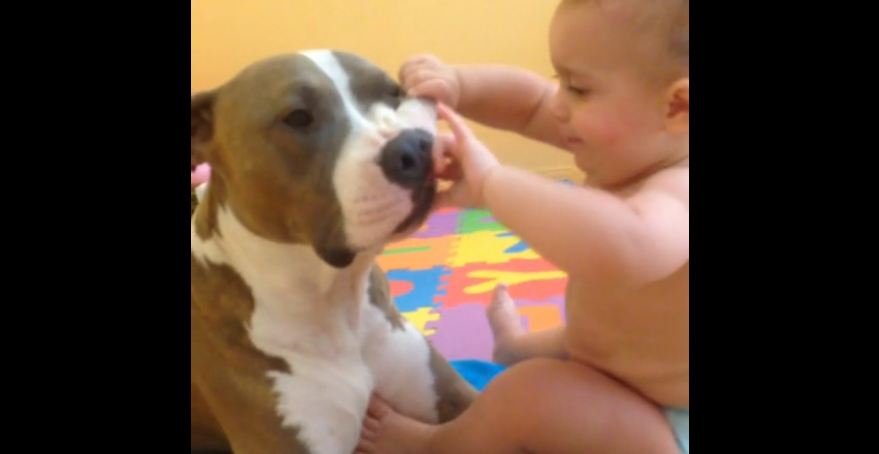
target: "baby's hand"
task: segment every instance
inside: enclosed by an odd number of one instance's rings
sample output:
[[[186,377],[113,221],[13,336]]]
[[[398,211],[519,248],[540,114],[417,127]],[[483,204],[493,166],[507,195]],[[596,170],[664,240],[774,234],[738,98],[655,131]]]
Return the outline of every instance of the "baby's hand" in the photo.
[[[433,55],[417,55],[407,60],[401,67],[399,73],[399,78],[404,89],[410,96],[426,97],[456,108],[460,98],[460,83],[457,73],[454,68],[444,63]]]
[[[443,104],[439,104],[437,110],[440,118],[448,122],[453,134],[453,140],[445,139],[443,154],[451,157],[452,163],[440,178],[454,179],[455,183],[447,190],[439,192],[436,206],[450,206],[470,208],[476,208],[484,206],[482,196],[484,183],[487,177],[492,170],[500,166],[499,161],[484,144],[475,137],[473,133],[463,120],[450,108]]]

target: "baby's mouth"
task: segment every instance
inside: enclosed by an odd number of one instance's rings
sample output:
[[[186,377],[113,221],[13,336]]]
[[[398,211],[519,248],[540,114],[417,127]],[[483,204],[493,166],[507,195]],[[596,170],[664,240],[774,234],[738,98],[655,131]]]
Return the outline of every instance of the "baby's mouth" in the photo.
[[[578,145],[583,143],[582,139],[576,136],[576,134],[570,129],[566,127],[561,127],[559,132],[565,144],[569,145]]]
[[[569,147],[574,146],[578,146],[582,144],[583,142],[582,140],[576,137],[570,136],[566,136],[564,139],[565,142]]]

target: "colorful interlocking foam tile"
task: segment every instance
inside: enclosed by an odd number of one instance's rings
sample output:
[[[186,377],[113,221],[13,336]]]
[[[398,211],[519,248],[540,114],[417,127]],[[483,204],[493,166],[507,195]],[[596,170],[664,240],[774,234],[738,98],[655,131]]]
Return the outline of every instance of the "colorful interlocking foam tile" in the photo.
[[[559,326],[564,318],[564,292],[567,276],[541,257],[519,238],[482,210],[443,209],[433,213],[422,228],[409,238],[388,246],[378,261],[387,274],[396,304],[405,317],[421,330],[441,353],[451,360],[465,359],[490,360],[493,344],[485,310],[498,283],[506,283],[524,324],[530,332]]]

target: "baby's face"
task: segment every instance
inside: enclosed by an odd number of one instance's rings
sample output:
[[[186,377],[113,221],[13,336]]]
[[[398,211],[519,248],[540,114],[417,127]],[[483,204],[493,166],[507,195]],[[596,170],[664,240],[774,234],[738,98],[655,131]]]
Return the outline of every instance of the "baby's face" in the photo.
[[[575,4],[563,2],[552,21],[550,33],[550,49],[553,62],[560,79],[560,87],[554,99],[554,112],[561,125],[561,132],[580,169],[588,174],[590,181],[602,186],[612,186],[622,183],[671,159],[672,152],[665,129],[666,98],[664,89],[649,85],[640,73],[646,48],[627,27],[612,2],[582,2]]]

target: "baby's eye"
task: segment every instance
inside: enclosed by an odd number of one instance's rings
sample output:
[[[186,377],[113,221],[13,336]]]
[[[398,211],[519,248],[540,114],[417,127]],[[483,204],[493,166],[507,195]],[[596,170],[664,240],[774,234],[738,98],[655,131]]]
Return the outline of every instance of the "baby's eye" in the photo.
[[[567,84],[565,84],[565,86],[566,90],[573,94],[577,96],[583,96],[587,94],[588,94],[588,90],[584,88],[581,88],[577,87]]]
[[[583,96],[588,94],[588,89],[579,87],[572,85],[568,77],[563,77],[558,74],[554,74],[553,78],[557,79],[565,90],[570,93],[576,96]]]

